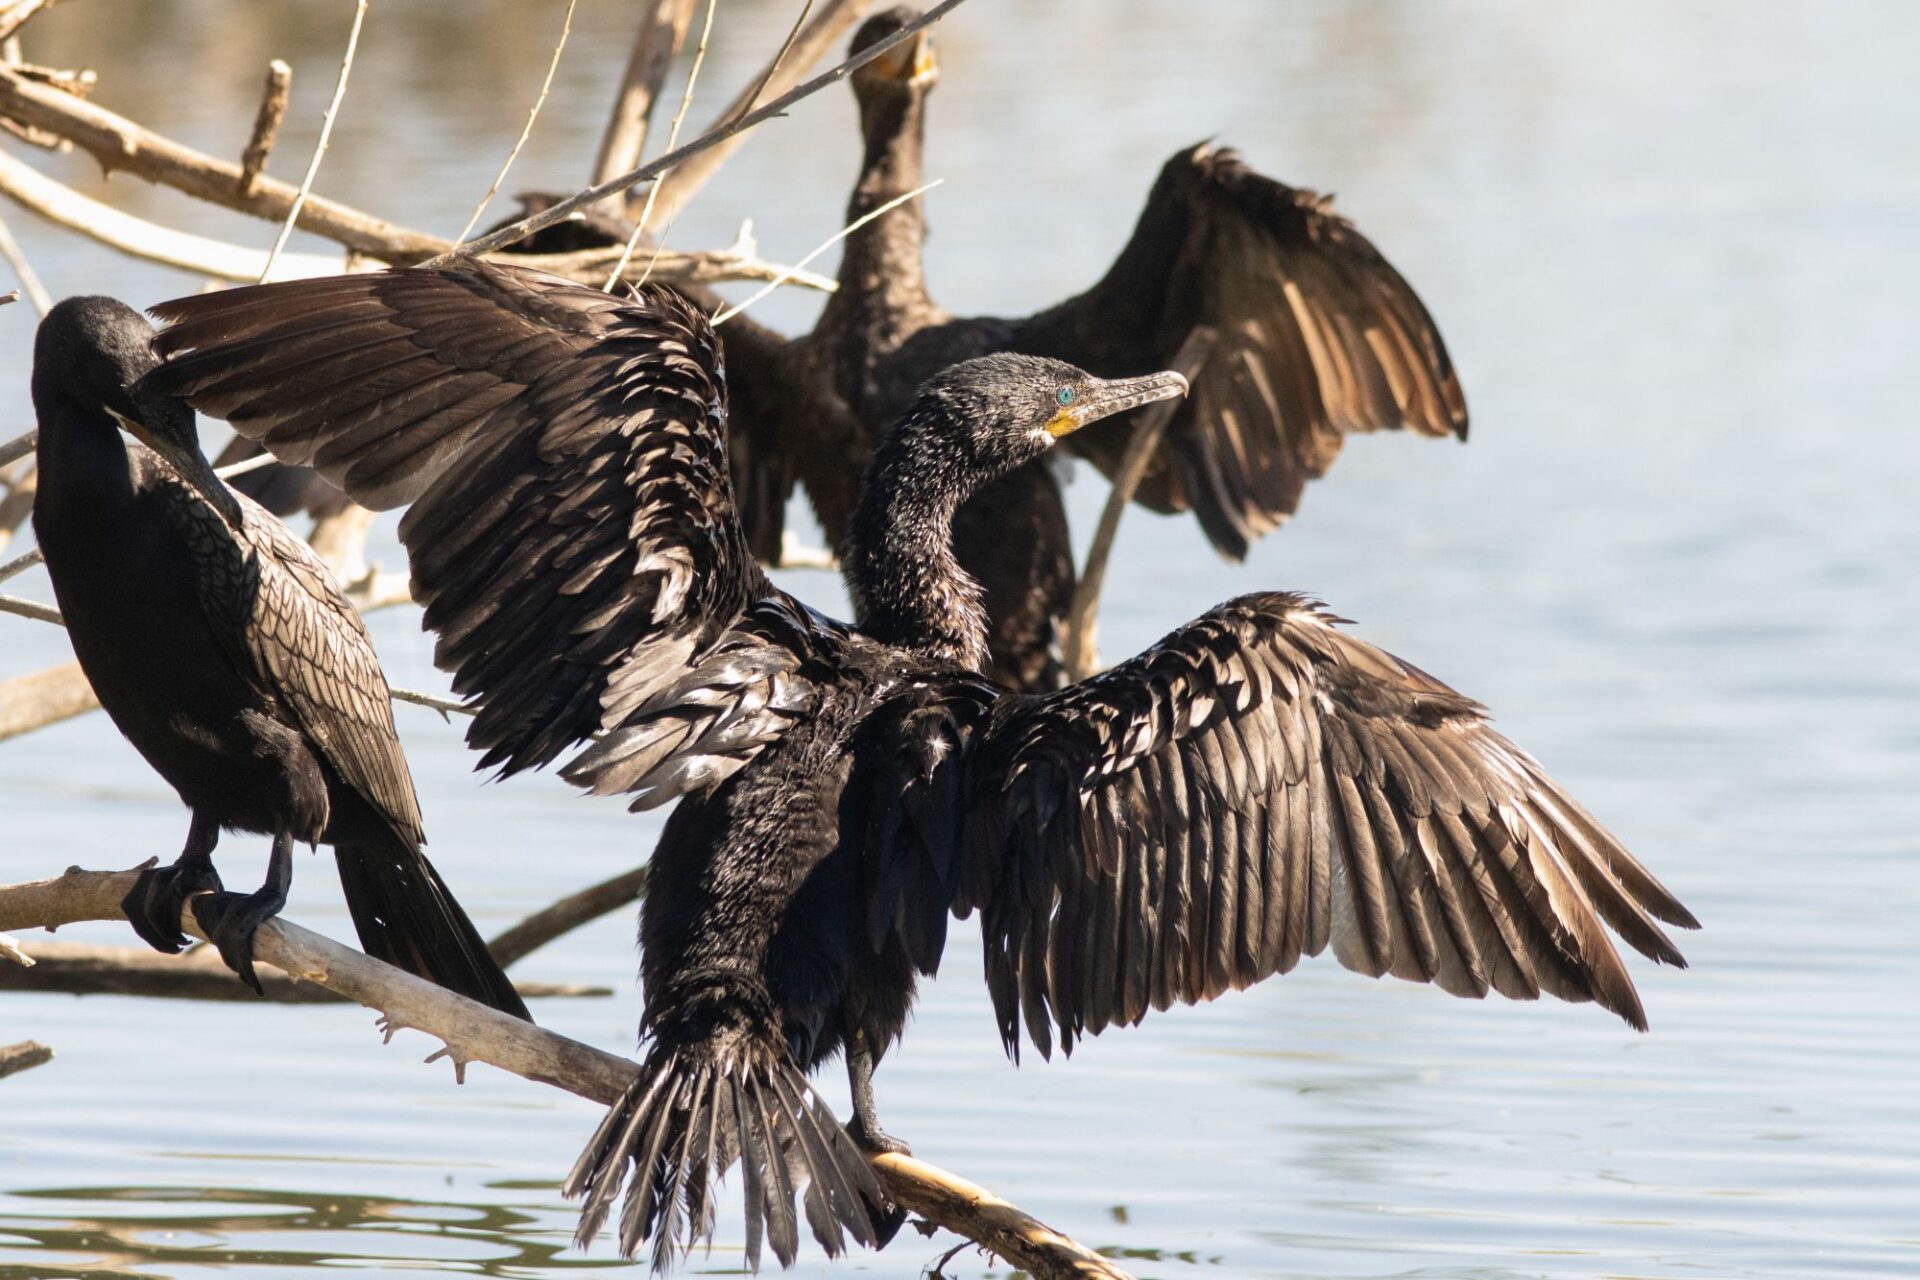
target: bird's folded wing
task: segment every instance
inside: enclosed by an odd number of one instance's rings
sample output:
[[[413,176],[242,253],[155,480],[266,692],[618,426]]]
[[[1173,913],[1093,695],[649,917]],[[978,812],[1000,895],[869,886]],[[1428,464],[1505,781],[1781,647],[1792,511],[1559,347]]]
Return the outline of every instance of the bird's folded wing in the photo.
[[[1312,602],[1290,594],[1248,595],[1217,608],[1129,662],[1054,694],[1004,698],[968,753],[966,822],[955,910],[982,910],[988,981],[1008,1048],[1017,1052],[1020,1021],[1044,1054],[1057,1031],[1063,1044],[1179,1002],[1198,1002],[1280,972],[1328,946],[1350,969],[1435,983],[1457,995],[1594,999],[1638,1028],[1646,1023],[1633,985],[1601,922],[1655,960],[1683,963],[1656,920],[1693,927],[1687,910],[1527,756],[1490,728],[1477,705],[1407,664],[1344,633]]]
[[[1231,149],[1200,146],[1178,153],[1165,165],[1127,247],[1095,288],[1019,324],[1020,349],[1061,357],[1107,377],[1170,367],[1190,334],[1205,326],[1214,340],[1147,471],[1136,499],[1165,512],[1191,508],[1219,550],[1235,558],[1296,510],[1306,482],[1325,474],[1348,433],[1401,428],[1429,436],[1466,435],[1466,404],[1441,335],[1418,296],[1380,252],[1316,192],[1289,187],[1249,168]],[[1138,419],[1134,414],[1074,435],[1069,444],[1112,475]]]
[[[704,317],[676,292],[654,287],[630,301],[531,271],[474,262],[441,271],[404,270],[256,287],[185,298],[154,309],[170,325],[154,341],[164,361],[152,381],[264,444],[284,461],[310,466],[368,507],[412,505],[400,527],[441,666],[454,673],[454,688],[482,702],[468,740],[507,772],[549,763],[570,746],[618,726],[701,660],[769,587],[749,556],[733,503],[726,453],[726,397],[716,340]]]
[[[423,839],[422,820],[408,768],[394,725],[386,680],[359,612],[345,599],[324,562],[286,526],[251,500],[242,499],[243,527],[231,532],[218,513],[185,483],[176,480],[181,498],[161,508],[181,524],[185,543],[202,568],[194,577],[214,643],[269,704],[278,706],[343,779],[389,821],[398,835],[418,845]],[[149,454],[143,464],[172,476],[167,464]]]

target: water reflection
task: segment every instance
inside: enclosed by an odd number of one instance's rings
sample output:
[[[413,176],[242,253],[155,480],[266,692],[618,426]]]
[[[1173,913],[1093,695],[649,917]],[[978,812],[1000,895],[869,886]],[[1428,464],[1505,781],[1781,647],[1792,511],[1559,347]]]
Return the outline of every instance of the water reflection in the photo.
[[[968,928],[878,1083],[889,1124],[920,1150],[1157,1277],[1902,1278],[1919,1274],[1920,1107],[1914,1093],[1920,675],[1913,298],[1920,296],[1920,180],[1920,95],[1908,91],[1920,9],[1896,3],[1453,0],[1061,0],[1045,6],[973,0],[948,28],[930,139],[930,277],[955,310],[1022,311],[1086,287],[1109,263],[1164,156],[1213,133],[1283,178],[1329,189],[1416,282],[1446,330],[1476,412],[1469,448],[1362,439],[1244,568],[1218,565],[1189,523],[1130,517],[1122,530],[1101,642],[1128,653],[1224,597],[1259,586],[1313,589],[1380,641],[1480,697],[1707,921],[1686,974],[1636,967],[1655,1031],[1638,1038],[1585,1007],[1460,1002],[1315,963],[1248,993],[1085,1044],[1069,1063],[1010,1069],[997,1048]],[[462,1090],[375,1037],[361,1011],[33,999],[0,996],[0,1040],[43,1039],[60,1058],[0,1085],[0,1277],[125,1274],[199,1280],[344,1266],[531,1276],[619,1266],[610,1249],[566,1250],[572,1214],[552,1188],[598,1117],[585,1104],[477,1070]],[[377,5],[319,189],[417,226],[451,233],[492,177],[543,74],[559,4]],[[28,56],[101,70],[97,99],[223,156],[238,153],[268,56],[296,62],[296,93],[274,172],[298,170],[330,89],[346,8],[227,0],[71,1],[29,29]],[[456,734],[427,711],[398,714],[434,843],[484,930],[638,859],[660,820],[578,800],[550,776],[481,789]],[[0,748],[0,874],[172,855],[178,804],[97,716]],[[768,255],[795,258],[834,230],[857,157],[848,96],[831,92],[756,139],[675,226],[677,247],[724,242],[752,214]],[[625,56],[631,5],[582,4],[568,61],[512,185],[567,187],[589,166],[604,100]],[[637,1018],[631,919],[608,919],[531,960],[525,977],[611,985],[617,998],[536,1009],[554,1030],[625,1052]],[[144,305],[192,286],[6,212],[55,292],[114,290]],[[96,195],[186,228],[265,245],[273,229],[96,172],[83,157],[34,157]],[[725,5],[698,120],[780,41],[791,2]],[[915,1238],[833,1264],[805,1251],[797,1275],[911,1274],[948,1244]],[[374,639],[396,684],[437,685],[416,617],[375,617]],[[0,677],[66,660],[58,633],[0,619]],[[0,309],[0,394],[22,424],[31,316]],[[351,928],[327,876],[299,878],[297,917],[338,935]],[[818,574],[782,580],[815,606],[840,607],[836,586]],[[1068,499],[1084,533],[1103,494],[1085,472]],[[818,304],[783,297],[766,317],[797,331]],[[737,1266],[737,1210],[703,1271]],[[947,1274],[993,1272],[964,1250]],[[401,563],[387,523],[375,554]]]
[[[0,1261],[0,1280],[49,1280],[59,1276],[150,1278],[204,1267],[245,1274],[284,1268],[345,1266],[391,1270],[440,1270],[501,1277],[608,1267],[568,1250],[570,1227],[547,1203],[425,1201],[304,1191],[144,1186],[78,1186],[8,1192],[14,1198],[49,1205],[46,1217],[0,1210],[0,1246],[35,1249],[33,1263],[19,1267]]]

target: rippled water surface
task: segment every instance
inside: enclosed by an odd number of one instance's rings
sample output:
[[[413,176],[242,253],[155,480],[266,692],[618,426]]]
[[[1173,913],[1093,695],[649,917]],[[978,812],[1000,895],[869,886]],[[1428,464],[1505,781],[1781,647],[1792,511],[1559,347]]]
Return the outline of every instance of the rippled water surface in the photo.
[[[1920,13],[1904,3],[1633,3],[972,0],[946,30],[931,149],[934,288],[955,309],[1029,309],[1092,281],[1120,243],[1161,158],[1213,134],[1281,177],[1329,189],[1417,284],[1449,335],[1475,414],[1472,446],[1362,439],[1244,568],[1219,563],[1190,523],[1130,516],[1102,632],[1108,654],[1126,654],[1221,598],[1258,585],[1311,589],[1385,643],[1481,698],[1700,914],[1686,974],[1634,965],[1655,1029],[1640,1037],[1589,1007],[1467,1002],[1315,963],[1258,989],[1088,1044],[1066,1065],[1008,1067],[992,1034],[972,933],[962,933],[879,1089],[893,1131],[1152,1277],[1811,1277],[1920,1275],[1919,802],[1916,389]],[[316,1266],[534,1276],[619,1267],[608,1247],[574,1253],[557,1182],[596,1118],[587,1104],[480,1067],[456,1090],[416,1034],[383,1048],[364,1010],[2,995],[0,1041],[43,1039],[59,1058],[0,1085],[0,1276],[273,1276]],[[540,83],[559,5],[376,4],[320,189],[410,224],[450,234],[488,183]],[[274,171],[299,171],[332,80],[348,6],[73,0],[28,31],[35,60],[99,68],[98,100],[217,153],[238,154],[268,57],[296,63],[297,97]],[[437,855],[485,930],[644,857],[659,827],[542,778],[480,786],[453,727],[412,708],[399,713]],[[186,825],[176,800],[98,715],[0,745],[0,881],[175,853]],[[836,89],[761,134],[673,228],[676,245],[722,244],[749,215],[769,256],[796,258],[834,229],[856,157],[847,95]],[[576,185],[626,47],[631,6],[587,0],[551,103],[509,187]],[[588,927],[524,963],[524,977],[608,984],[615,998],[542,1003],[547,1026],[624,1052],[638,1016],[630,917]],[[54,293],[113,291],[142,306],[191,288],[5,210]],[[148,217],[264,246],[272,229],[35,152],[36,163]],[[722,9],[698,120],[780,40],[791,6],[741,2]],[[26,426],[30,314],[0,311],[0,437]],[[374,634],[395,683],[436,683],[414,615],[388,612]],[[56,630],[0,617],[0,677],[67,659]],[[302,863],[291,916],[351,937],[325,864]],[[945,1247],[910,1236],[886,1252],[801,1270],[913,1275]],[[1085,470],[1069,492],[1078,529],[1090,530],[1104,490]],[[235,839],[222,854],[232,882],[258,875],[263,848]],[[790,580],[815,604],[841,607],[838,585],[817,573]],[[731,1221],[698,1272],[741,1265]],[[803,325],[814,304],[779,298],[768,318]],[[385,525],[375,552],[401,563]]]

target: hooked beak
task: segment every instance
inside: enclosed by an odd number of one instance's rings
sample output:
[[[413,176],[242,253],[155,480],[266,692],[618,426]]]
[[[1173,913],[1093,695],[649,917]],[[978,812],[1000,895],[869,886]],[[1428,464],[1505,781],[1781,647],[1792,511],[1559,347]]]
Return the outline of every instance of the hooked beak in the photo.
[[[238,531],[243,523],[242,509],[234,493],[215,473],[211,464],[197,448],[185,448],[153,432],[143,423],[108,406],[107,411],[121,427],[160,457],[218,513],[229,528]]]
[[[1169,371],[1132,378],[1108,380],[1098,383],[1071,405],[1063,408],[1044,425],[1046,430],[1054,439],[1059,439],[1094,422],[1150,403],[1184,396],[1188,390],[1188,381],[1181,373]]]

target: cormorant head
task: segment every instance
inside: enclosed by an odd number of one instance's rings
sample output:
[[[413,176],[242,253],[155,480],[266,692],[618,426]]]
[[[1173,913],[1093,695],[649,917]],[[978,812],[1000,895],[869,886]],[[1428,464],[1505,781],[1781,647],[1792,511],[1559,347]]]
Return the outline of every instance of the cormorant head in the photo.
[[[119,300],[103,296],[66,298],[51,309],[37,330],[31,386],[36,410],[44,426],[50,418],[91,419],[106,425],[117,424],[158,454],[217,510],[230,526],[237,527],[242,517],[238,501],[214,472],[200,447],[194,412],[182,399],[148,389],[140,380],[159,363],[150,346],[153,329],[144,317]]]
[[[852,78],[855,93],[864,101],[879,96],[924,93],[939,77],[930,31],[922,30],[854,72]],[[871,17],[857,30],[849,49],[850,55],[855,55],[894,34],[921,15],[908,6],[899,6]]]
[[[959,496],[1045,453],[1058,439],[1113,414],[1186,394],[1187,380],[1175,371],[1130,378],[1102,379],[1061,360],[999,352],[957,364],[932,377],[918,389],[890,440],[917,471],[950,476]]]

